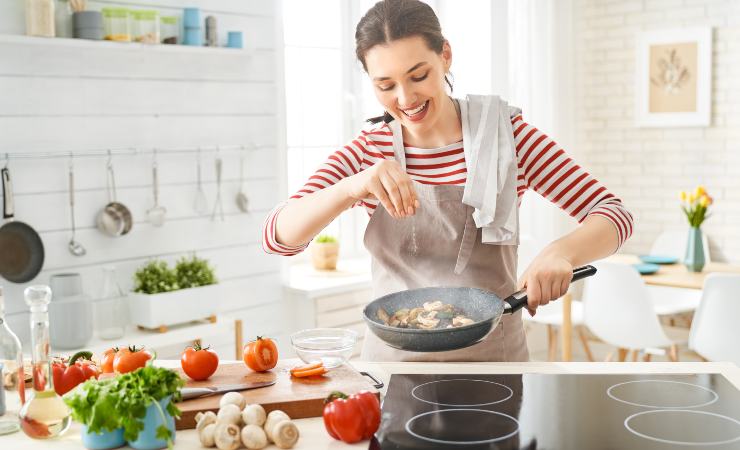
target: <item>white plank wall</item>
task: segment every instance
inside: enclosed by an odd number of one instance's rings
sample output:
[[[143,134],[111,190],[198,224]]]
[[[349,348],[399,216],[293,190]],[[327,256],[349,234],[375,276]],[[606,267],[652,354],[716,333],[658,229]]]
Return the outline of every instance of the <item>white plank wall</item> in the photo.
[[[281,55],[276,1],[196,0],[187,3],[202,8],[202,18],[213,14],[218,20],[219,40],[223,46],[228,30],[242,30],[245,37],[245,50],[160,46],[24,37],[23,1],[0,2],[0,165],[4,165],[4,153],[27,155],[107,149],[136,148],[139,154],[114,156],[118,199],[131,209],[136,222],[129,236],[109,239],[95,228],[95,215],[106,204],[105,157],[75,158],[77,239],[89,250],[85,257],[73,257],[66,248],[71,234],[67,184],[68,158],[43,159],[11,158],[9,166],[14,183],[17,218],[39,231],[47,253],[43,271],[31,283],[48,283],[50,275],[63,272],[80,272],[86,292],[94,296],[100,290],[102,265],[115,265],[122,288],[131,288],[133,271],[154,256],[172,262],[191,251],[212,261],[225,288],[220,310],[245,322],[245,338],[258,334],[276,335],[282,342],[286,333],[277,317],[283,316],[280,259],[263,254],[258,240],[262,219],[279,198],[279,147],[284,126],[278,112],[282,76],[277,74]],[[253,151],[224,150],[220,153],[224,161],[223,195],[226,220],[212,222],[209,217],[198,216],[192,207],[196,188],[196,154],[159,153],[157,157],[160,180],[160,203],[168,209],[166,225],[158,229],[146,222],[146,212],[153,202],[151,183],[152,148],[192,148],[203,145],[202,171],[206,194],[212,208],[216,195],[214,147],[255,144]],[[27,285],[15,285],[0,278],[6,293],[6,309],[11,327],[28,340],[28,320],[21,293]],[[176,0],[102,1],[88,1],[90,10],[112,5],[158,9],[163,14],[180,14],[182,2]],[[239,156],[244,155],[245,189],[250,199],[250,214],[239,213],[233,200],[239,189]],[[215,346],[233,358],[233,340],[227,336]]]

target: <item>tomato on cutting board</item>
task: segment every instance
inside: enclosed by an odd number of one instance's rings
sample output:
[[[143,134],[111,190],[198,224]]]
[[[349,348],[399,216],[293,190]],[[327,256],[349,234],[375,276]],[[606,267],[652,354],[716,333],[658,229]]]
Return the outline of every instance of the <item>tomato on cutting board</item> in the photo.
[[[349,396],[340,392],[334,392],[327,398],[323,413],[323,418],[326,430],[333,438],[348,443],[352,443],[371,438],[380,425],[380,405],[376,395],[368,391],[361,391],[353,395]]]
[[[113,363],[113,368],[116,373],[127,373],[146,366],[149,361],[155,359],[155,354],[154,353],[144,349],[144,347],[138,348],[135,346],[128,346],[130,347],[119,350],[115,355]]]
[[[192,379],[196,381],[200,381],[208,379],[217,370],[219,362],[218,355],[208,347],[204,348],[197,344],[195,346],[186,348],[181,355],[181,366],[184,372]]]
[[[243,353],[243,358],[246,365],[251,369],[258,372],[263,372],[271,369],[276,366],[278,359],[278,351],[275,342],[271,339],[257,336],[256,340],[252,341],[245,345]]]
[[[116,354],[120,351],[118,347],[112,347],[104,352],[103,357],[101,361],[101,367],[102,373],[114,373],[113,365]]]

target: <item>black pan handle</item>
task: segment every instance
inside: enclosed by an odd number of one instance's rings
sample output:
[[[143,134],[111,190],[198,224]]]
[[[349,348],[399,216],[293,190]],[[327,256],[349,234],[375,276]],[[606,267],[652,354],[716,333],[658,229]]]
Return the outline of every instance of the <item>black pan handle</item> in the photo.
[[[6,166],[1,172],[2,174],[3,202],[3,219],[12,219],[14,215],[13,193],[9,170]]]
[[[527,305],[527,299],[526,288],[515,293],[504,299],[504,313],[513,313]],[[577,268],[573,270],[573,275],[571,282],[579,280],[588,277],[592,276],[598,271],[593,265],[585,265]]]

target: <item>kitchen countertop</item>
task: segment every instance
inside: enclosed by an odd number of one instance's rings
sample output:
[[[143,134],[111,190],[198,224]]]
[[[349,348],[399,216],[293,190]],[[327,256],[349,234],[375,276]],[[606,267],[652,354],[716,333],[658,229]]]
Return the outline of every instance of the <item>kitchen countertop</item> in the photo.
[[[400,373],[452,374],[457,373],[476,374],[535,373],[558,374],[638,374],[661,373],[684,374],[707,373],[721,373],[740,390],[740,368],[731,363],[671,362],[624,362],[600,363],[578,362],[480,363],[374,363],[357,361],[352,364],[356,369],[368,372],[382,380],[387,387],[391,374]],[[295,449],[325,449],[336,450],[346,448],[367,448],[367,441],[349,445],[331,439],[326,432],[321,418],[295,420],[301,434]],[[21,432],[6,436],[0,436],[0,447],[11,449],[82,449],[79,433],[79,425],[73,423],[71,429],[60,439],[53,441],[34,441],[28,438]],[[175,449],[201,449],[195,430],[177,431]],[[18,397],[11,395],[8,399],[9,410],[18,411]],[[176,367],[180,361],[160,361],[161,366]],[[278,448],[273,445],[265,448],[270,449]]]

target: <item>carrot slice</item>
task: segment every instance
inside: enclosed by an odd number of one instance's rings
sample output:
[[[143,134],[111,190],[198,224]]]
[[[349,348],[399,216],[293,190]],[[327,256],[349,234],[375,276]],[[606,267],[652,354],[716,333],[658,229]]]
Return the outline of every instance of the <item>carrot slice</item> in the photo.
[[[323,365],[318,367],[306,370],[300,371],[296,371],[291,373],[292,376],[298,378],[322,375],[328,372],[328,371]]]
[[[318,362],[310,364],[299,366],[293,367],[295,368],[290,369],[291,374],[298,372],[315,369],[321,367],[323,367],[323,363],[322,361],[318,361]]]

